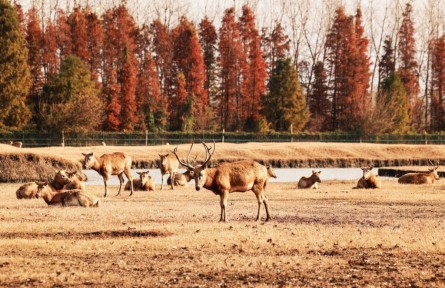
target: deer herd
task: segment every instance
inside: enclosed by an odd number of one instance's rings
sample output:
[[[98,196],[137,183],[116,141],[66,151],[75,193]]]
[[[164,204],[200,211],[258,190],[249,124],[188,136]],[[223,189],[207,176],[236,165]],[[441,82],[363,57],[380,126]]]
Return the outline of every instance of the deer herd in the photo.
[[[270,178],[277,178],[275,172],[271,166],[265,166],[254,160],[243,160],[235,162],[224,162],[213,166],[211,161],[216,149],[215,141],[211,147],[201,140],[205,153],[205,158],[203,162],[197,164],[196,159],[190,161],[190,156],[194,143],[192,142],[185,161],[179,157],[177,147],[169,153],[159,154],[159,168],[161,172],[161,191],[164,187],[164,175],[169,174],[166,185],[170,185],[172,190],[179,186],[186,186],[193,178],[196,191],[200,191],[204,187],[220,197],[220,221],[227,222],[226,212],[229,194],[233,192],[241,192],[252,191],[257,199],[258,206],[256,220],[260,220],[260,212],[263,205],[266,215],[265,221],[270,220],[269,205],[265,191]],[[99,207],[101,200],[96,196],[85,189],[85,176],[76,171],[69,172],[64,170],[58,170],[51,182],[30,182],[22,185],[16,192],[17,199],[23,199],[42,198],[50,206],[66,206]],[[124,180],[124,173],[128,180],[123,190],[130,191],[130,196],[136,191],[156,191],[156,186],[148,171],[138,172],[139,178],[133,179],[131,174],[132,158],[121,151],[97,157],[94,153],[83,153],[83,168],[95,170],[103,178],[104,188],[104,198],[107,197],[107,182],[111,175],[117,175],[120,183],[117,195],[120,195]],[[430,184],[439,179],[437,170],[439,166],[429,162],[428,172],[420,173],[407,173],[398,179],[399,184]],[[358,181],[354,189],[377,189],[382,187],[380,177],[372,172],[374,167],[361,167],[363,175]],[[301,176],[296,188],[301,189],[319,189],[321,171],[313,171],[309,177]],[[185,173],[176,173],[180,165],[186,168]]]

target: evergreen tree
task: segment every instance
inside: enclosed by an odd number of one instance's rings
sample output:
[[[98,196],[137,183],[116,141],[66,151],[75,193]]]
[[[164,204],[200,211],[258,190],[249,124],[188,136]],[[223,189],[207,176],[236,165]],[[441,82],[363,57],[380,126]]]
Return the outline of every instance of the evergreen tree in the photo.
[[[418,96],[420,86],[419,88],[418,72],[419,66],[415,58],[416,54],[414,32],[414,24],[412,18],[412,5],[408,2],[403,13],[403,18],[399,33],[398,52],[398,56],[399,63],[397,71],[401,79],[406,91],[406,95],[408,99],[409,111],[411,126],[414,130],[420,129],[422,124],[421,122],[423,117],[421,100]]]
[[[373,127],[374,131],[366,131],[372,133],[406,133],[409,127],[408,101],[406,95],[406,91],[400,77],[397,73],[393,73],[385,80],[380,93],[378,94],[376,106],[372,118],[368,127]]]
[[[320,61],[315,64],[314,71],[314,78],[313,87],[310,94],[308,98],[309,105],[309,109],[311,113],[311,116],[309,124],[309,129],[313,131],[330,131],[331,118],[330,116],[332,104],[328,99],[328,95],[327,76],[323,63]]]
[[[26,104],[30,86],[30,70],[28,64],[28,52],[26,40],[26,36],[22,28],[17,14],[17,10],[6,0],[0,0],[0,112],[0,127],[18,128],[22,128],[27,124],[31,117],[31,113],[29,108]]]
[[[298,78],[298,74],[290,59],[279,59],[277,63],[276,67],[273,71],[268,84],[269,92],[263,99],[264,107],[263,113],[271,124],[271,128],[280,131],[289,131],[292,124],[294,131],[299,131],[303,129],[308,120],[310,115],[309,110],[306,104],[306,98]]]
[[[101,127],[103,118],[103,105],[100,96],[100,92],[96,87],[96,83],[91,80],[90,72],[86,64],[76,56],[67,56],[61,63],[60,71],[58,75],[44,87],[43,97],[46,99],[44,109],[44,113],[43,128],[50,129],[57,131],[84,131],[93,130]]]

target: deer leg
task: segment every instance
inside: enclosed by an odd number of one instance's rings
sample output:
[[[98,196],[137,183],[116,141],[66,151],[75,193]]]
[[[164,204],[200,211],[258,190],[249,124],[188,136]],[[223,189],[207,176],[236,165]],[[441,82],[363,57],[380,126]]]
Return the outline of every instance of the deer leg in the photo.
[[[220,198],[221,213],[219,222],[227,222],[226,215],[226,211],[228,196],[228,192],[225,192],[225,191],[221,193]]]
[[[129,196],[132,196],[134,191],[133,179],[131,175],[131,170],[125,170],[124,172],[130,184],[130,191],[131,191]],[[124,181],[123,176],[122,178],[121,187]]]
[[[104,197],[107,197],[107,180],[104,176],[104,180],[105,192]]]
[[[120,195],[121,191],[122,185],[124,181],[123,175],[122,175],[123,173],[119,174],[118,175],[118,179],[119,177],[120,184],[118,192],[116,196]]]
[[[268,200],[266,195],[262,194],[262,200],[264,204],[266,212],[266,220],[265,220],[266,222],[270,220],[271,218],[269,212]]]
[[[174,190],[174,186],[175,176],[176,172],[172,171],[171,173],[170,171],[171,185],[172,190]]]
[[[163,184],[164,174],[161,173],[161,192],[163,189]],[[174,180],[172,179],[171,179],[172,181]]]
[[[260,217],[260,213],[262,201],[262,194],[255,193],[255,194],[257,198],[258,203],[258,207],[257,216],[255,221],[259,221]]]

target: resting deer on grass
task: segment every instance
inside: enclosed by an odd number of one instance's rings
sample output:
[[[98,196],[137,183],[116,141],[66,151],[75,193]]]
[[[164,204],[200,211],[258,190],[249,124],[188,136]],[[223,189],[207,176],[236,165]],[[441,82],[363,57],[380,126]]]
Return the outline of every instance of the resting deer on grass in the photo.
[[[226,211],[229,193],[236,192],[244,192],[252,190],[256,197],[258,202],[258,208],[256,220],[258,221],[260,217],[261,204],[264,204],[267,216],[266,221],[270,220],[269,207],[267,198],[263,193],[266,187],[269,175],[266,167],[255,161],[246,160],[230,163],[223,163],[216,167],[211,168],[207,167],[215,151],[215,142],[211,153],[211,148],[201,141],[206,151],[206,158],[202,164],[193,166],[180,160],[177,154],[177,147],[172,151],[181,165],[185,166],[188,170],[193,171],[195,179],[195,187],[198,192],[203,187],[209,190],[220,196],[220,207],[221,205],[220,221],[227,222]],[[189,154],[193,146],[193,142],[189,152]]]
[[[304,177],[306,176],[301,177],[298,183],[298,188],[301,189],[318,189],[318,183],[321,183],[320,175],[321,171],[314,171],[313,169],[312,174],[310,177]]]
[[[372,171],[373,167],[363,167],[365,168],[361,168],[363,172],[363,175],[359,180],[356,187],[353,188],[362,189],[377,189],[381,188],[381,180],[379,176],[374,174]]]
[[[16,194],[17,199],[31,199],[36,198],[36,194],[37,192],[38,186],[36,182],[30,182],[24,184],[17,189]]]
[[[428,172],[418,173],[409,173],[405,174],[398,179],[398,183],[403,184],[431,184],[433,183],[440,178],[438,174],[437,170],[439,166],[438,165],[434,165],[430,162],[432,166],[428,168]]]
[[[100,203],[99,198],[93,195],[88,194],[84,191],[80,190],[71,190],[53,191],[52,187],[49,186],[47,182],[37,182],[38,187],[36,195],[36,199],[42,197],[46,203],[50,206],[59,206],[66,207],[71,206],[94,207],[98,207]]]
[[[119,189],[117,195],[121,195],[120,194],[124,181],[123,174],[125,174],[130,183],[130,196],[133,195],[133,181],[131,173],[132,158],[121,152],[116,152],[111,154],[105,154],[98,158],[92,153],[87,153],[89,154],[81,153],[85,156],[84,163],[86,169],[92,169],[99,173],[103,178],[105,188],[105,192],[104,197],[107,197],[107,182],[111,175],[118,175],[120,183]]]
[[[140,176],[139,179],[134,179],[133,182],[134,190],[137,191],[155,191],[155,184],[152,178],[149,174],[149,171],[146,171],[142,172],[135,172]],[[130,190],[130,181],[128,181],[125,186],[124,190]]]

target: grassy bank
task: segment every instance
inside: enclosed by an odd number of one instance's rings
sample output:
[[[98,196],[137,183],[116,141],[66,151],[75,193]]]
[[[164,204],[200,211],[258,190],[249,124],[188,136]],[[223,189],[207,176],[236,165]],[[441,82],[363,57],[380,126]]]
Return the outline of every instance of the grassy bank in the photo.
[[[427,186],[398,185],[396,180],[384,180],[382,190],[360,190],[352,189],[356,181],[337,181],[321,182],[319,190],[295,190],[295,183],[270,183],[267,193],[273,220],[267,223],[254,221],[258,204],[252,192],[230,194],[227,212],[229,223],[219,223],[219,198],[208,190],[194,191],[193,187],[153,192],[138,192],[130,198],[126,192],[116,198],[117,187],[110,187],[111,197],[104,199],[100,208],[48,208],[42,199],[18,200],[14,197],[17,184],[0,184],[0,246],[2,250],[0,257],[0,287],[52,287],[56,286],[125,287],[313,287],[343,286],[348,287],[439,287],[445,282],[445,215],[443,211],[445,196],[442,180]],[[87,188],[98,196],[103,194],[103,185]]]

